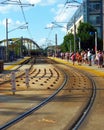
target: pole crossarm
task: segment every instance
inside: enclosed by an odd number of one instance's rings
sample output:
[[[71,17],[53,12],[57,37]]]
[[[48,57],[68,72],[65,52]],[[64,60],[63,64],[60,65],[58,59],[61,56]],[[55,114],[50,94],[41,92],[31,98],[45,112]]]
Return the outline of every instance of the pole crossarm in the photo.
[[[53,25],[56,25],[52,27],[55,27],[53,28],[60,27],[58,28],[63,28],[67,29],[68,28],[62,25],[57,24],[60,23],[69,23],[67,22],[52,22]]]
[[[28,23],[26,23],[16,28],[9,30],[8,33],[9,33],[18,29],[24,29],[28,28]]]
[[[72,3],[76,3],[80,4],[82,3],[76,0],[67,0],[65,4]]]

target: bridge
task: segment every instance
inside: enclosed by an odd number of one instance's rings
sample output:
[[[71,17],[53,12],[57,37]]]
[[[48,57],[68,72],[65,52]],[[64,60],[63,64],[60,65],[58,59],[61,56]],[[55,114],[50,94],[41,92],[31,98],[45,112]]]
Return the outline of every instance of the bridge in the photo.
[[[0,60],[4,59],[3,60],[9,59],[7,60],[13,60],[13,59],[25,56],[29,55],[28,56],[36,54],[39,54],[42,50],[38,44],[34,41],[32,39],[26,38],[20,37],[22,38],[12,38],[8,39],[8,43],[6,39],[5,39],[1,41],[0,42]]]

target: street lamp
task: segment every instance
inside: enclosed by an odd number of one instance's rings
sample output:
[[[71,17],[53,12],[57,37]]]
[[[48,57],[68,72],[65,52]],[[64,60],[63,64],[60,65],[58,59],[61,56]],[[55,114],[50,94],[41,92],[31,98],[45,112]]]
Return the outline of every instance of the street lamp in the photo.
[[[26,25],[29,23],[26,23],[18,27],[11,30],[8,30],[8,19],[6,19],[6,61],[8,61],[8,33],[9,33],[16,30],[17,29],[25,29],[29,26]]]

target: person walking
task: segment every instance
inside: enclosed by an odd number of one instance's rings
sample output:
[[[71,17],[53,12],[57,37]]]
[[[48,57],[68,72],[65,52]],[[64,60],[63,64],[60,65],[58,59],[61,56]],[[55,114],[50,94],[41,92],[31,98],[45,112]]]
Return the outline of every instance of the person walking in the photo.
[[[103,66],[103,54],[100,50],[98,56],[98,68],[102,68]]]

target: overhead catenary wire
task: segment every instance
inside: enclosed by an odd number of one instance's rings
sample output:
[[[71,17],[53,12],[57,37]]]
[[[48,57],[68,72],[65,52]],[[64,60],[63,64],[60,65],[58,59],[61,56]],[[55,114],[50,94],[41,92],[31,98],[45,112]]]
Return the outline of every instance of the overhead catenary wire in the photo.
[[[47,43],[48,39],[49,39],[52,32],[53,28],[64,27],[62,26],[57,24],[57,21],[51,23],[54,25],[52,27],[44,28],[46,29],[50,29],[50,30],[46,39],[45,44]],[[67,4],[64,4],[64,5],[60,11],[58,15],[58,16],[63,15],[65,11],[66,5]],[[68,2],[65,0],[65,1],[65,3]],[[62,22],[65,23],[67,22]]]
[[[4,1],[0,2],[1,5],[17,5],[17,2],[18,1],[10,0],[4,0],[6,1],[2,0]],[[24,3],[22,3],[22,6],[34,6],[34,4]],[[21,5],[21,3],[18,3],[19,4]]]
[[[21,0],[19,0],[20,5],[22,13],[25,23],[27,23],[26,17],[24,12]],[[27,30],[31,38],[33,39],[31,32],[29,28],[27,28]]]
[[[23,16],[25,23],[27,23],[27,21],[25,15],[23,8],[21,1],[22,0],[19,0],[19,2],[21,9]]]
[[[23,7],[28,6],[34,6],[34,4],[24,3],[21,2],[21,0],[2,0],[4,1],[0,2],[0,5],[10,5],[8,4],[12,5],[16,5],[20,6],[22,12],[23,18],[25,22],[26,25],[28,23],[25,15]],[[26,28],[28,32],[28,33],[33,40],[32,35],[30,31],[29,28]]]

